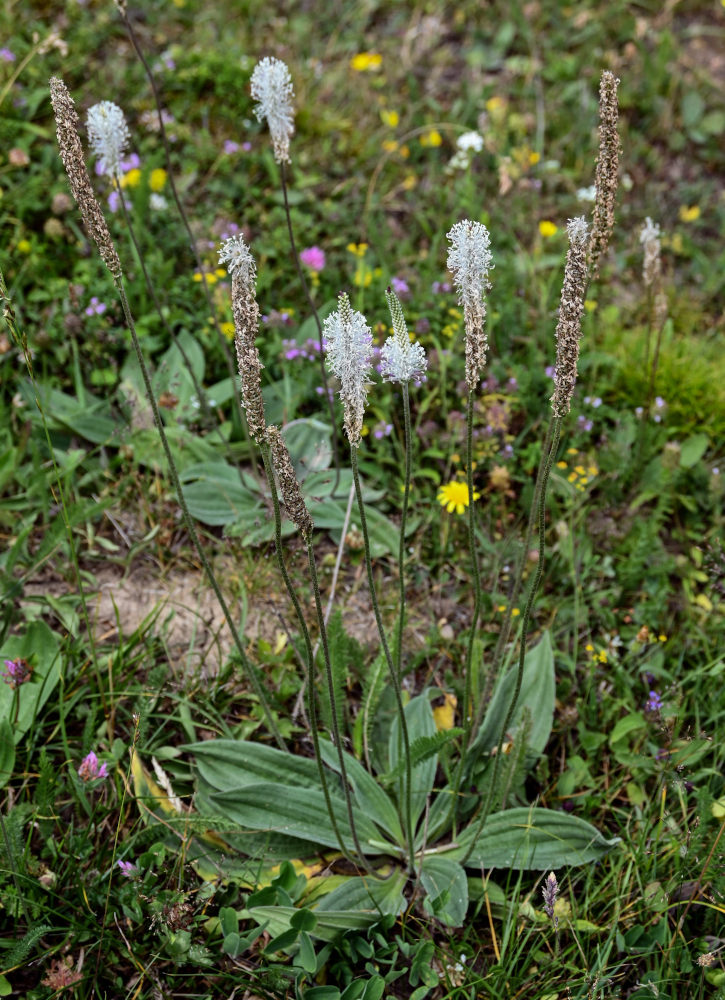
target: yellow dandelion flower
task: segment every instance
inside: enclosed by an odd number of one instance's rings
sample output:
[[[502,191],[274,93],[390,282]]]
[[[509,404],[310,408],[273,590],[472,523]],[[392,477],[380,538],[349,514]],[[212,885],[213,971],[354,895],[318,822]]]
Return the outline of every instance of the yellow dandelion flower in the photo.
[[[497,606],[497,611],[502,613],[506,611],[506,606],[505,604],[501,604]]]
[[[565,469],[568,467],[566,462],[562,460],[556,463],[556,467],[560,469]]]
[[[488,99],[485,104],[486,110],[490,113],[498,111],[504,108],[505,102],[503,98],[496,95]]]
[[[587,643],[585,647],[585,652],[590,653],[594,652],[594,647],[591,643]]]
[[[598,659],[600,663],[607,663],[608,659],[608,655],[606,650],[601,650],[598,654]]]
[[[583,466],[579,465],[578,465],[574,467],[574,471],[580,476],[584,476],[585,474],[585,470]]]
[[[587,468],[587,472],[590,477],[594,477],[598,475],[599,469],[594,465],[592,465]]]
[[[539,153],[534,151],[530,151],[528,157],[529,164],[533,166],[540,162],[541,157]]]
[[[545,238],[553,237],[558,231],[556,224],[549,220],[543,220],[539,222],[539,231],[541,236]]]
[[[123,188],[129,187],[130,188],[134,188],[138,186],[140,182],[142,174],[140,168],[133,168],[123,175],[120,179],[120,186]]]
[[[416,175],[412,174],[409,174],[403,179],[402,186],[405,190],[411,190],[416,187],[418,181]]]
[[[26,239],[22,239],[17,242],[16,247],[17,251],[22,254],[26,255],[30,253],[32,248],[30,241]]]
[[[572,474],[571,472],[567,478],[567,482],[573,483],[576,479],[577,478],[576,473],[572,472]]]
[[[585,299],[584,304],[584,308],[586,312],[590,313],[596,310],[598,304],[597,300],[589,299]]]
[[[366,243],[355,244],[355,243],[348,244],[346,249],[352,254],[358,257],[362,258],[365,254],[368,248],[368,244]]]
[[[227,277],[227,270],[224,268],[218,268],[213,272],[219,279]]]
[[[578,450],[573,447],[571,447],[567,449],[566,453],[571,455],[578,454]]]
[[[150,189],[154,192],[159,192],[164,188],[168,176],[167,171],[162,168],[157,168],[151,171],[149,182]]]
[[[521,613],[519,608],[514,607],[511,612],[512,617],[516,617],[520,616]]]
[[[437,496],[438,501],[446,510],[449,514],[455,512],[460,515],[464,513],[469,504],[469,496],[468,487],[465,482],[454,480],[440,487]],[[473,496],[474,502],[480,498],[480,493],[474,492]]]
[[[371,71],[374,72],[381,68],[382,58],[381,54],[370,52],[364,52],[356,55],[350,60],[350,66],[354,71],[361,72]]]
[[[398,111],[385,109],[380,112],[381,121],[387,126],[393,128],[397,127],[400,121],[400,117]]]
[[[397,141],[393,140],[384,140],[381,145],[384,151],[391,153],[397,150],[399,145]]]
[[[204,276],[206,277],[206,282],[210,285],[215,284],[218,280],[216,274],[212,273],[208,273]],[[194,282],[201,283],[204,277],[201,272],[197,271],[193,273],[192,279]]]
[[[222,333],[227,339],[232,340],[235,334],[235,330],[234,323],[230,321],[225,321],[220,324],[220,328]]]
[[[668,637],[664,634],[659,634],[658,637],[658,641],[662,642],[666,642]]]
[[[679,217],[682,222],[691,222],[695,221],[700,217],[701,211],[700,207],[696,205],[692,206],[681,206],[679,210]]]

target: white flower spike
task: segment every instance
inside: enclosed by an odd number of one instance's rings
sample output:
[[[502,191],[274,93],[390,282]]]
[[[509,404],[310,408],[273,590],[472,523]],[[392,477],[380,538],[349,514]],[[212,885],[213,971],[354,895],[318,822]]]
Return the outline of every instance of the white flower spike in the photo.
[[[342,292],[339,297],[339,308],[324,320],[324,335],[327,341],[327,364],[329,369],[341,382],[339,395],[343,404],[345,429],[351,445],[357,447],[360,442],[371,367],[372,349],[372,332],[363,314],[352,310],[347,294]]]
[[[490,286],[487,275],[493,267],[489,233],[482,223],[465,220],[454,225],[447,235],[451,245],[448,256],[447,265],[454,276],[454,282],[459,292],[459,303],[463,306],[466,335],[466,382],[472,392],[485,366],[488,343],[485,330],[486,307],[483,296]]]
[[[93,106],[88,110],[86,122],[90,147],[93,153],[99,158],[103,172],[113,180],[120,172],[120,163],[130,140],[130,135],[123,112],[119,106],[109,101],[103,101]]]
[[[384,381],[404,383],[411,381],[418,383],[424,380],[428,362],[423,348],[418,342],[411,342],[400,301],[394,291],[388,287],[386,294],[392,320],[393,336],[388,337],[381,350],[381,374]]]
[[[294,95],[293,83],[287,65],[276,58],[266,57],[256,65],[251,78],[251,93],[253,98],[259,102],[254,109],[257,119],[261,122],[266,120],[271,134],[275,159],[277,163],[290,162],[289,150],[290,140],[294,132],[294,113],[292,102]]]

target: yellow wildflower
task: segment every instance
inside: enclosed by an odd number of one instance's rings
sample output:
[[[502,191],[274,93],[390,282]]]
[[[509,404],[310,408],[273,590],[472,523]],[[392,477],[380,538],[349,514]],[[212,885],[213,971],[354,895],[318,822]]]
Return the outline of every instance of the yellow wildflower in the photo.
[[[420,136],[420,144],[424,146],[439,147],[442,143],[442,137],[436,129],[431,129]]]
[[[589,299],[585,299],[584,304],[584,308],[586,312],[590,313],[597,309],[597,300]]]
[[[542,220],[539,224],[539,231],[542,237],[547,238],[553,237],[558,231],[558,227],[550,220]]]
[[[353,70],[359,72],[371,71],[374,72],[381,68],[382,61],[382,57],[379,53],[366,52],[355,55],[350,61],[350,65]]]
[[[123,175],[120,179],[120,184],[122,188],[128,187],[133,188],[139,185],[141,178],[141,170],[138,168],[133,168]]]
[[[362,258],[365,254],[368,248],[368,244],[366,243],[355,244],[355,243],[348,244],[346,249],[351,253],[356,256]]]
[[[682,222],[690,222],[695,221],[700,217],[701,211],[699,206],[696,205],[692,206],[681,206],[679,210],[679,217]]]
[[[398,111],[385,109],[380,112],[381,119],[385,125],[394,128],[399,124],[400,118]]]
[[[167,179],[167,171],[162,168],[157,168],[152,170],[150,175],[149,182],[150,189],[154,192],[160,192],[165,186]]]
[[[26,255],[30,253],[32,248],[30,241],[26,239],[22,239],[17,242],[16,247],[17,251],[22,254]]]
[[[530,151],[528,158],[530,165],[534,165],[538,164],[541,158],[540,154],[534,151]]]
[[[437,496],[438,501],[446,510],[449,514],[455,512],[460,515],[464,513],[465,508],[469,506],[469,493],[467,483],[455,480],[440,487]],[[474,492],[473,496],[474,502],[480,498],[480,493]]]
[[[235,334],[235,330],[234,323],[230,321],[225,321],[220,324],[220,328],[222,333],[228,340],[232,340]]]
[[[556,467],[560,469],[566,469],[568,464],[564,461],[562,460],[556,463]]]
[[[390,153],[396,151],[398,148],[398,142],[395,140],[384,140],[382,143],[382,147],[384,151]]]

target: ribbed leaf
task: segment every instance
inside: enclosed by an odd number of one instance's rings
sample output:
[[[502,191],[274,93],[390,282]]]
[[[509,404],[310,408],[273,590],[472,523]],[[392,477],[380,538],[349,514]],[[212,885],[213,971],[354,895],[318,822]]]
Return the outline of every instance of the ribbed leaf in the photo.
[[[400,821],[395,805],[378,783],[367,771],[359,761],[349,754],[345,753],[344,758],[348,778],[352,786],[356,800],[362,811],[388,834],[398,844],[404,847],[404,838]],[[339,763],[337,751],[328,741],[323,740],[320,745],[322,757],[328,767],[339,773]]]
[[[285,784],[319,789],[320,782],[317,764],[314,760],[297,756],[263,744],[239,740],[219,739],[184,745],[181,749],[192,754],[200,774],[206,782],[219,791],[228,791],[255,784],[276,781]],[[331,778],[334,787],[335,778]]]
[[[407,703],[404,710],[411,746],[420,739],[434,737],[437,731],[427,693],[424,692]],[[433,787],[437,766],[437,754],[423,761],[413,768],[412,774],[411,817],[414,829],[425,807],[427,799]],[[396,771],[398,765],[404,758],[404,748],[399,737],[399,721],[396,715],[391,728],[389,743],[389,771]],[[405,780],[400,781],[401,789],[400,803],[402,808]]]
[[[426,911],[448,926],[459,927],[463,924],[468,906],[468,885],[464,867],[444,856],[428,856],[423,859],[421,870],[421,881],[427,895],[424,905]]]
[[[404,910],[406,905],[403,889],[406,883],[406,875],[401,869],[396,868],[384,879],[377,879],[367,876],[350,878],[321,899],[315,911],[319,921],[325,919],[327,915],[341,911],[374,912],[378,918],[382,915],[388,914],[396,916]]]
[[[323,793],[318,789],[293,787],[277,781],[253,784],[228,791],[212,793],[210,800],[220,813],[247,829],[277,833],[306,840],[317,850],[320,846],[338,848],[338,841],[328,814]],[[354,819],[362,850],[367,854],[380,854],[379,833],[372,822],[359,810],[354,810]],[[347,850],[353,852],[355,848],[350,829],[345,803],[335,796],[332,801],[335,819]]]
[[[487,818],[484,831],[478,836],[466,866],[478,868],[511,868],[517,870],[543,870],[583,864],[599,859],[619,842],[619,838],[608,840],[592,825],[574,816],[538,807],[521,807],[500,812]],[[475,822],[461,833],[457,841],[457,847],[440,855],[461,862],[475,834]]]
[[[385,656],[381,651],[366,672],[363,687],[360,710],[355,721],[353,740],[354,747],[358,756],[363,756],[369,767],[371,763],[370,746],[372,727],[376,710],[385,687],[385,679],[387,670]]]

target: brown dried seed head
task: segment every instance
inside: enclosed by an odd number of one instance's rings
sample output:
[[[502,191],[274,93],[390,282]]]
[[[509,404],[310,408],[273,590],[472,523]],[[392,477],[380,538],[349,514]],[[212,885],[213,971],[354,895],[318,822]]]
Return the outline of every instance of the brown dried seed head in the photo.
[[[241,383],[242,404],[245,410],[250,434],[258,444],[266,438],[266,424],[261,385],[261,371],[263,367],[255,341],[259,319],[259,310],[255,294],[254,274],[247,269],[235,269],[232,275],[232,304],[235,329],[235,344]]]
[[[618,117],[617,88],[620,82],[610,71],[604,71],[601,78],[600,86],[599,117],[599,153],[597,161],[595,182],[596,194],[588,256],[593,277],[597,272],[600,259],[607,247],[614,227],[614,207],[618,181],[618,167],[621,145],[617,131]]]
[[[83,151],[78,132],[78,118],[73,101],[67,88],[62,80],[54,77],[50,81],[50,93],[56,124],[56,129],[60,155],[69,180],[72,193],[78,205],[85,227],[97,246],[103,260],[114,278],[120,278],[122,273],[121,264],[100,206],[95,196],[86,167]]]
[[[583,302],[587,276],[586,259],[586,224],[583,218],[568,221],[570,244],[567,254],[556,335],[557,351],[554,379],[555,390],[551,399],[554,415],[561,418],[568,413],[577,377],[577,367],[581,334],[581,321],[584,307]]]
[[[267,438],[271,448],[273,464],[279,481],[283,500],[287,515],[298,528],[306,541],[310,540],[314,525],[302,495],[299,483],[295,474],[287,447],[277,427],[271,426],[267,428]]]

